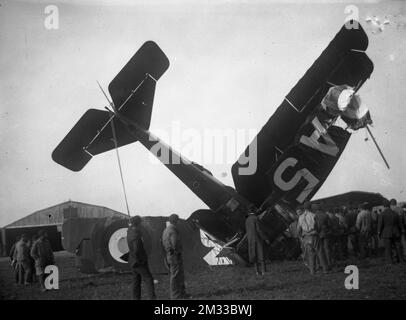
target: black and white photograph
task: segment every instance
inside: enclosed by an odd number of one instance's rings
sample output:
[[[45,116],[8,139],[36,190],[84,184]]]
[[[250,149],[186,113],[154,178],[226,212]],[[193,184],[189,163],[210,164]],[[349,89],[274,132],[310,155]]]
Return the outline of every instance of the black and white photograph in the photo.
[[[258,300],[406,300],[406,123],[406,1],[396,0],[81,0],[0,0],[0,180],[0,300],[149,300],[147,314],[163,319],[167,316],[182,318],[221,316],[256,318]]]

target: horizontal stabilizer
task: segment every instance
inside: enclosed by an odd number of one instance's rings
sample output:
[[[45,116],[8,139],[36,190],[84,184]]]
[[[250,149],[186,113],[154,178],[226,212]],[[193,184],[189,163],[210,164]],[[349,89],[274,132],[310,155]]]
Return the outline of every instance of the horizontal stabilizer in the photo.
[[[169,61],[160,48],[154,42],[148,41],[140,48],[109,85],[109,89],[116,111],[121,115],[137,124],[140,128],[148,130],[150,125],[156,82],[169,67]],[[104,110],[90,109],[84,114],[52,153],[53,160],[59,164],[73,171],[80,171],[90,160],[92,156],[114,149],[115,143],[111,122],[113,122],[117,140],[118,148],[138,140],[128,132],[126,127],[114,114]]]
[[[75,125],[55,149],[52,154],[52,159],[59,164],[73,171],[79,171],[91,160],[92,155],[86,152],[84,149],[92,140],[99,129],[108,121],[109,115],[107,111],[93,109],[89,109],[79,120]]]

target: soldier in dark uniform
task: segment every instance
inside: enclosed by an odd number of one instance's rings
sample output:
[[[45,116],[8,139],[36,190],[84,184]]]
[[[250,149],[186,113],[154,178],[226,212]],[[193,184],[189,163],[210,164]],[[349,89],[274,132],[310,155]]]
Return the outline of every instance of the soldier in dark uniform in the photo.
[[[329,209],[327,212],[331,225],[331,231],[329,235],[328,236],[328,243],[330,248],[330,252],[331,262],[333,265],[338,259],[339,255],[340,235],[340,231],[339,218],[334,214],[333,209]]]
[[[182,246],[180,234],[176,227],[179,219],[178,215],[172,214],[169,218],[169,222],[163,233],[162,238],[162,242],[166,255],[166,259],[168,264],[170,275],[170,299],[179,299],[190,298],[190,295],[186,294],[184,272],[183,265]]]
[[[245,224],[248,243],[248,248],[249,262],[255,264],[256,272],[257,275],[264,275],[266,271],[266,267],[265,263],[264,254],[263,244],[266,238],[261,232],[258,225],[258,218],[254,211],[251,211],[248,216]],[[259,266],[261,266],[261,271],[259,267]]]
[[[356,227],[359,232],[359,240],[360,258],[363,259],[371,255],[370,244],[371,239],[372,221],[372,215],[371,211],[372,205],[371,207],[368,203],[364,203],[360,206],[361,210],[357,217],[356,223]]]
[[[17,263],[17,269],[19,273],[19,284],[24,284],[25,285],[29,284],[29,280],[32,272],[31,267],[29,261],[29,256],[30,254],[28,242],[28,237],[26,234],[22,234],[20,241],[16,244],[13,258]]]
[[[384,211],[379,215],[378,220],[378,234],[380,239],[383,239],[385,250],[385,259],[387,263],[393,263],[392,252],[392,247],[394,247],[396,255],[396,262],[404,261],[403,256],[401,252],[401,242],[400,244],[401,231],[400,218],[398,214],[391,210],[389,201],[385,200],[384,203]]]
[[[15,275],[15,282],[18,283],[19,283],[19,271],[17,267],[16,260],[14,260],[14,256],[16,245],[19,241],[21,237],[22,236],[17,236],[19,237],[16,237],[15,241],[12,246],[10,250],[9,255],[11,263],[11,265],[14,271]]]
[[[144,246],[142,234],[141,220],[140,216],[135,216],[130,219],[129,223],[129,227],[127,231],[127,241],[129,249],[129,263],[132,269],[133,275],[132,297],[136,300],[141,300],[141,282],[144,281],[148,298],[151,300],[156,299],[153,280],[148,264],[148,258]]]
[[[340,208],[336,208],[335,211],[335,216],[338,218],[339,222],[339,239],[338,254],[338,258],[339,260],[343,260],[347,259],[348,255],[348,221],[346,215],[347,212],[345,207]]]
[[[311,207],[312,210],[315,214],[315,219],[317,224],[318,234],[319,243],[317,247],[318,255],[319,259],[325,259],[325,262],[319,261],[320,264],[326,263],[328,272],[332,266],[331,256],[330,255],[329,238],[331,231],[331,223],[329,218],[323,208],[321,204],[312,204]]]
[[[30,254],[29,256],[30,260],[30,263],[31,269],[33,272],[31,274],[31,278],[28,280],[32,283],[36,283],[38,279],[37,278],[35,275],[35,261]],[[38,236],[37,235],[33,235],[31,239],[30,246],[30,252],[34,244],[38,238]]]
[[[325,256],[324,251],[321,246],[319,235],[320,227],[316,220],[316,215],[311,209],[311,205],[309,201],[306,201],[303,206],[304,208],[304,213],[299,216],[297,228],[297,232],[300,237],[302,237],[302,241],[304,249],[305,265],[307,265],[312,275],[316,273],[316,263],[318,259],[324,273],[328,273],[328,267]]]
[[[50,242],[47,238],[47,234],[45,230],[40,230],[38,234],[38,238],[32,246],[30,251],[31,257],[35,260],[35,264],[36,274],[39,280],[41,289],[43,292],[47,290],[45,287],[45,280],[46,276],[45,271],[46,266],[51,265],[55,263],[54,257]]]
[[[348,212],[347,216],[346,214],[348,225],[349,235],[349,239],[355,256],[359,256],[359,243],[358,236],[359,238],[359,233],[356,227],[356,221],[358,214],[358,210],[354,205]]]
[[[371,254],[375,256],[377,256],[379,252],[379,242],[377,229],[378,227],[378,213],[376,209],[371,211]]]

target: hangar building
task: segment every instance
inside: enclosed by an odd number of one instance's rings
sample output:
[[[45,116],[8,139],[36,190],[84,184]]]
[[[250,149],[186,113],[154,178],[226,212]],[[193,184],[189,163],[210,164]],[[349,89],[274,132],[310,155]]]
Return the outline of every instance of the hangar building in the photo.
[[[0,231],[0,254],[4,256],[8,255],[11,247],[18,236],[24,233],[31,237],[36,234],[41,228],[48,232],[48,237],[51,242],[52,247],[54,251],[59,251],[63,250],[61,238],[61,228],[64,221],[69,218],[107,218],[114,217],[125,218],[128,216],[122,213],[105,207],[73,201],[68,201],[63,203],[37,211],[3,227]]]

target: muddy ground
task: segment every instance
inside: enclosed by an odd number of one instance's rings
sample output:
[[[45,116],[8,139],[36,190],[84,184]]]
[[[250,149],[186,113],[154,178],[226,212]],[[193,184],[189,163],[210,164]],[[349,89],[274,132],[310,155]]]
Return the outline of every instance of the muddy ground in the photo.
[[[217,266],[196,273],[186,272],[186,283],[187,289],[194,299],[258,299],[262,300],[275,299],[406,299],[406,264],[385,265],[381,258],[377,258],[361,260],[353,258],[337,265],[331,274],[318,274],[311,276],[301,261],[279,261],[267,264],[268,272],[264,277],[256,276],[253,268],[244,268],[229,266]],[[56,263],[59,269],[60,276],[59,289],[41,293],[37,285],[21,286],[15,284],[13,275],[8,258],[0,258],[0,299],[81,299],[130,299],[131,274],[106,273],[94,275],[84,275],[77,271],[74,265],[74,256],[65,252],[58,252],[56,256]],[[347,290],[344,285],[347,276],[344,272],[346,265],[356,265],[359,270],[359,290]],[[153,276],[160,282],[156,284],[156,292],[158,299],[168,299],[169,295],[168,289],[169,283],[168,275],[162,274]]]

